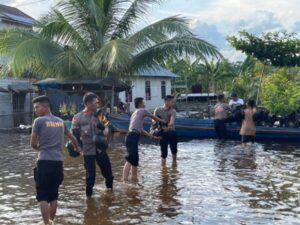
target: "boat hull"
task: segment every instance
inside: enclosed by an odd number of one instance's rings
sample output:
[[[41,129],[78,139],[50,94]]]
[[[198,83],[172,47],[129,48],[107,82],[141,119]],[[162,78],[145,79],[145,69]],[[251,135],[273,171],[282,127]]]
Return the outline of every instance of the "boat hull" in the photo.
[[[182,118],[176,118],[176,131],[179,138],[197,139],[208,138],[217,138],[214,128],[214,121],[209,119]],[[256,140],[265,141],[300,141],[300,129],[298,128],[267,127],[257,126]],[[118,116],[109,115],[108,118],[111,124],[119,128],[128,129],[130,119],[128,115],[116,115]],[[235,139],[239,140],[240,138],[239,132],[240,128],[236,123],[227,124],[227,139]],[[144,130],[150,130],[151,119],[145,119],[144,124]]]

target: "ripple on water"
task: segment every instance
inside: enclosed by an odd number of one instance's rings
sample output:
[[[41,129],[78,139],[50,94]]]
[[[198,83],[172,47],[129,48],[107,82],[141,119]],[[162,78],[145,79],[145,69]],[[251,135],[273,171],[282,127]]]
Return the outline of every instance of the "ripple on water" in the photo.
[[[65,179],[60,190],[60,204],[55,224],[71,225],[150,224],[279,224],[299,224],[300,197],[300,174],[299,167],[300,159],[299,155],[300,149],[299,144],[264,143],[244,148],[235,141],[220,142],[215,140],[192,140],[185,142],[180,142],[178,146],[179,151],[177,164],[173,164],[168,156],[166,167],[160,167],[160,150],[158,145],[142,140],[140,150],[139,185],[124,185],[121,181],[122,169],[126,152],[123,143],[114,143],[114,149],[109,150],[115,179],[114,191],[110,193],[105,191],[103,179],[98,170],[94,198],[87,200],[85,196],[85,174],[82,157],[74,159],[65,155]],[[35,224],[41,220],[40,213],[36,203],[32,172],[37,154],[29,146],[29,136],[17,134],[0,134],[0,224],[17,224],[26,225]]]

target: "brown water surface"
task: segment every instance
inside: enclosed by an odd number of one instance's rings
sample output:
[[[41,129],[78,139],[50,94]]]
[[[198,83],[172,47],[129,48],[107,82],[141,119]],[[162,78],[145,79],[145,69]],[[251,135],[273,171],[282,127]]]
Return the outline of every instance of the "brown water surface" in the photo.
[[[86,200],[84,188],[85,178],[82,158],[75,159],[65,156],[65,179],[60,190],[60,203],[55,224],[70,225],[151,224],[274,224],[300,224],[299,212],[300,208],[300,144],[257,144],[251,147],[241,148],[239,142],[233,141],[222,143],[215,140],[193,140],[179,143],[178,165],[172,165],[169,158],[166,167],[161,167],[159,146],[144,142],[140,146],[139,184],[135,186],[128,186],[121,184],[121,173],[125,156],[124,137],[119,137],[109,152],[111,158],[115,180],[114,190],[111,194],[105,191],[103,179],[98,170],[94,198]],[[0,224],[11,224],[26,225],[37,224],[41,219],[35,198],[35,192],[32,173],[37,154],[29,146],[29,135],[0,133]]]

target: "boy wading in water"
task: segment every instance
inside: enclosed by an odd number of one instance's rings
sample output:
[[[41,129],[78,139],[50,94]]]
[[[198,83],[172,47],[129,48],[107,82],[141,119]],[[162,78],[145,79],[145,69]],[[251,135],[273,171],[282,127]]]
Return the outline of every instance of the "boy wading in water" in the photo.
[[[34,170],[34,178],[36,185],[36,198],[39,202],[41,213],[44,221],[38,224],[43,225],[52,225],[55,217],[57,208],[58,192],[59,187],[63,180],[63,156],[62,152],[64,144],[64,134],[66,134],[71,141],[76,151],[80,153],[80,149],[75,138],[65,126],[63,120],[51,114],[50,107],[50,99],[46,96],[39,96],[33,100],[33,105],[35,113],[37,117],[33,123],[30,143],[33,149],[38,150],[38,157],[37,166]]]
[[[253,119],[253,115],[255,111],[255,101],[253,100],[249,100],[247,104],[247,108],[244,111],[245,116],[243,121],[242,124],[240,131],[242,145],[246,145],[246,143],[251,142],[252,144],[255,142],[256,128],[255,123]]]
[[[138,143],[140,135],[144,135],[150,138],[150,139],[154,139],[159,140],[160,138],[154,136],[143,130],[143,121],[146,116],[158,122],[164,123],[165,121],[157,117],[152,115],[149,111],[145,109],[145,105],[143,99],[144,98],[139,97],[134,99],[134,103],[136,109],[131,116],[130,120],[128,136],[127,134],[126,139],[126,147],[127,151],[126,162],[123,169],[123,177],[122,179],[124,183],[128,182],[128,176],[131,171],[131,182],[137,182],[137,168],[139,161],[138,147]]]

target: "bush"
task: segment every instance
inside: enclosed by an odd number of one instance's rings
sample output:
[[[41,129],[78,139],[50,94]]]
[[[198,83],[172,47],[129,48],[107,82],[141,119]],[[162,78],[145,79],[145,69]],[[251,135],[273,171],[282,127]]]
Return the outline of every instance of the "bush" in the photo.
[[[284,74],[280,73],[275,73],[268,77],[263,80],[262,87],[262,103],[264,107],[268,109],[272,113],[278,115],[283,116],[287,115],[296,110],[300,108],[300,95],[299,91],[300,85],[292,82],[288,80],[288,79]]]

